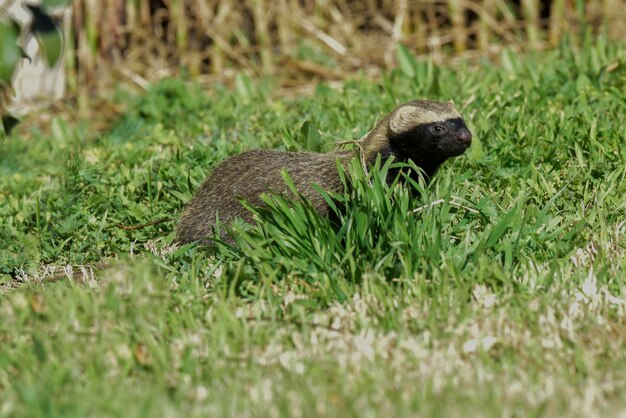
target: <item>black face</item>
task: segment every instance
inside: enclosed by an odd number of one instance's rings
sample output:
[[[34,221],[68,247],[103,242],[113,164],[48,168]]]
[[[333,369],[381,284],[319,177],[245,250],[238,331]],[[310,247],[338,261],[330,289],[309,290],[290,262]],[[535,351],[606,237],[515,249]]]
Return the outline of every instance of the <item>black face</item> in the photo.
[[[420,125],[410,131],[392,138],[391,142],[395,152],[401,159],[410,158],[417,162],[420,160],[424,161],[432,158],[442,161],[450,157],[461,155],[468,148],[471,143],[472,135],[461,118],[457,118],[439,122]]]

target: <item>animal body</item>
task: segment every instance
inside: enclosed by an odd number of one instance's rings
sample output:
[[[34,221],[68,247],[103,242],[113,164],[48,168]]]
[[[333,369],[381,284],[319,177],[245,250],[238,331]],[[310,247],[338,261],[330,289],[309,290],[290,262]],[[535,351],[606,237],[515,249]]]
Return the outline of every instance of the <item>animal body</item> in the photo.
[[[327,153],[299,152],[284,152],[268,150],[252,150],[231,157],[218,165],[201,186],[183,212],[177,228],[177,239],[181,244],[196,241],[207,242],[213,231],[218,216],[221,223],[228,224],[238,217],[250,223],[253,215],[240,203],[241,198],[254,206],[262,205],[261,195],[269,192],[281,194],[289,194],[281,171],[287,171],[299,193],[308,199],[319,214],[325,216],[329,211],[328,204],[311,185],[316,184],[326,191],[340,192],[343,187],[337,168],[337,161],[346,166],[352,158],[361,158],[367,165],[373,165],[379,154],[383,160],[393,157],[395,161],[405,162],[412,160],[430,178],[446,159],[462,154],[471,143],[472,135],[453,103],[423,100],[415,100],[400,106],[377,123],[375,127],[359,141],[356,150],[339,150]]]

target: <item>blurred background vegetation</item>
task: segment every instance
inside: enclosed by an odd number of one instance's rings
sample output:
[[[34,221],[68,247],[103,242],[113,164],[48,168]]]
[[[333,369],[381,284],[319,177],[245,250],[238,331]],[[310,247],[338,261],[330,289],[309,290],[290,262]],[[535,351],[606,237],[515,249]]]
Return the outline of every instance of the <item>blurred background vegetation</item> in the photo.
[[[362,72],[371,78],[402,63],[403,52],[439,63],[449,64],[459,60],[499,59],[504,51],[515,53],[554,47],[566,36],[575,45],[587,34],[605,34],[611,38],[626,39],[626,0],[249,0],[46,0],[42,1],[0,0],[2,66],[5,87],[11,84],[13,62],[19,67],[19,60],[7,45],[18,44],[26,33],[34,34],[46,50],[43,33],[64,32],[64,55],[57,65],[54,54],[47,53],[48,63],[63,72],[62,82],[66,98],[76,98],[80,108],[86,108],[92,98],[106,96],[114,85],[143,90],[156,80],[170,76],[190,77],[201,83],[236,82],[238,75],[245,74],[251,78],[271,76],[278,91],[300,94],[320,80],[342,80]],[[17,5],[36,4],[40,15],[36,28],[37,12],[29,28],[12,26],[9,7]],[[42,22],[42,16],[54,23]]]

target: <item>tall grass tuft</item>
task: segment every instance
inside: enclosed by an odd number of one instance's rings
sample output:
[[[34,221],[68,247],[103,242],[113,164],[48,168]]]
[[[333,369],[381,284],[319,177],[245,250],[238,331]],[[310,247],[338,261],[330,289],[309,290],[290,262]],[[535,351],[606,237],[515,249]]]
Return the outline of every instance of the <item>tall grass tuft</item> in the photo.
[[[231,232],[237,243],[237,247],[218,246],[219,257],[224,266],[224,275],[240,285],[248,280],[283,277],[306,282],[334,298],[342,299],[344,289],[339,288],[335,277],[344,277],[352,284],[360,284],[366,278],[377,278],[384,281],[402,283],[409,282],[418,287],[415,291],[421,294],[436,292],[447,281],[458,280],[481,269],[485,258],[496,261],[503,268],[512,269],[523,254],[536,251],[537,235],[545,234],[547,226],[544,211],[523,212],[528,203],[527,195],[523,193],[504,208],[494,199],[482,197],[478,200],[469,187],[455,189],[453,176],[448,175],[432,189],[408,176],[408,171],[419,171],[414,165],[399,164],[388,161],[365,170],[359,161],[355,159],[345,171],[340,167],[345,189],[343,193],[329,195],[320,190],[331,206],[333,215],[329,218],[320,218],[309,203],[302,199],[296,203],[280,196],[265,197],[266,209],[251,208],[258,223],[253,227],[236,223]],[[403,170],[390,185],[386,180],[399,169]],[[443,263],[447,274],[441,276]]]

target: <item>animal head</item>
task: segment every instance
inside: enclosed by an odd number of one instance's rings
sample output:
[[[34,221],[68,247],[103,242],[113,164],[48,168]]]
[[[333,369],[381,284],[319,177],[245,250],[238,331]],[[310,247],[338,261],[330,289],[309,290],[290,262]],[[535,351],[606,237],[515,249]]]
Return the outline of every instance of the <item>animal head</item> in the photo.
[[[389,140],[395,155],[416,159],[431,158],[444,159],[462,154],[471,144],[472,135],[461,116],[456,109],[452,101],[444,102],[421,100],[415,100],[402,105],[389,115]]]

